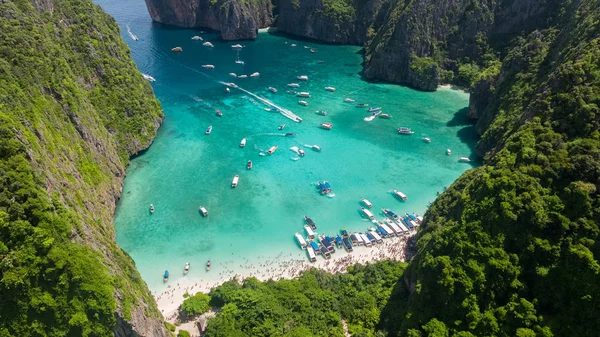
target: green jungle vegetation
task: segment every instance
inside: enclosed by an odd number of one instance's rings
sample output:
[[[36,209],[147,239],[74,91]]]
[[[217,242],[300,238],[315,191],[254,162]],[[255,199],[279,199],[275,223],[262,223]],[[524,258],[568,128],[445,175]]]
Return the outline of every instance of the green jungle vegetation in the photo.
[[[129,256],[116,246],[112,224],[112,208],[120,186],[119,178],[131,155],[150,145],[163,115],[150,87],[138,72],[113,20],[89,0],[56,0],[32,2],[23,0],[0,1],[0,133],[0,336],[112,336],[117,322],[115,312],[127,320],[135,308],[145,303],[141,310],[148,316],[160,317],[155,304]]]

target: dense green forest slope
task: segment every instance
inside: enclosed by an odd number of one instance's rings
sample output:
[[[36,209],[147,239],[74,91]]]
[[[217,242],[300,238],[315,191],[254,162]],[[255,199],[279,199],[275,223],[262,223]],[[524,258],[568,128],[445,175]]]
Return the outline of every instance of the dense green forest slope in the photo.
[[[89,0],[46,0],[40,1],[0,1],[0,336],[132,336],[135,332],[145,336],[166,336],[161,317],[131,258],[115,244],[112,217],[121,188],[126,166],[131,155],[149,146],[162,119],[161,109],[150,87],[137,70],[113,20]]]
[[[355,336],[597,336],[600,329],[600,201],[600,1],[582,0],[559,8],[554,24],[513,39],[497,53],[502,61],[496,72],[481,77],[471,98],[470,115],[478,120],[478,129],[483,135],[477,150],[485,157],[485,165],[465,173],[434,203],[427,213],[417,241],[418,253],[397,282],[387,281],[395,287],[389,298],[378,298],[382,286],[357,296],[365,284],[383,282],[381,278],[365,272],[337,278],[310,273],[299,280],[265,283],[248,282],[241,287],[224,286],[211,293],[214,305],[223,305],[223,312],[208,324],[208,336],[223,336],[218,332],[227,327],[233,336],[339,336],[340,317],[347,317]],[[367,267],[367,271],[394,267],[387,264]],[[305,312],[307,306],[322,316],[320,320]],[[371,310],[361,307],[361,303],[374,300]],[[318,289],[335,290],[331,297],[322,294]],[[359,313],[350,321],[348,311]],[[286,289],[287,296],[279,296],[280,289]],[[323,316],[331,316],[331,322],[323,321]],[[305,284],[315,278],[313,287]]]

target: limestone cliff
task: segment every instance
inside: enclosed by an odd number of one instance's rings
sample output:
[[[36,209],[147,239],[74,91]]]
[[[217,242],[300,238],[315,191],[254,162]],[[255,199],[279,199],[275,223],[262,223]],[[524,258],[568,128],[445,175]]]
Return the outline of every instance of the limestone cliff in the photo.
[[[220,32],[222,38],[226,40],[255,39],[259,28],[270,26],[273,21],[272,6],[271,0],[255,0],[251,1],[233,0],[152,0],[145,0],[149,13],[154,21],[170,25],[192,28],[197,27],[209,28]]]
[[[278,29],[286,33],[330,43],[343,44],[353,44],[362,45],[374,36],[375,32],[382,23],[390,4],[390,0],[374,0],[360,1],[338,0],[304,0],[300,1],[280,0],[275,0],[275,13],[277,18],[276,25]]]
[[[113,220],[116,202],[120,195],[129,157],[150,145],[164,116],[150,86],[141,76],[130,57],[130,51],[121,39],[115,21],[89,0],[0,1],[0,134],[0,336],[131,336],[164,337],[168,336],[161,316],[150,293],[135,267],[133,260],[116,244]]]

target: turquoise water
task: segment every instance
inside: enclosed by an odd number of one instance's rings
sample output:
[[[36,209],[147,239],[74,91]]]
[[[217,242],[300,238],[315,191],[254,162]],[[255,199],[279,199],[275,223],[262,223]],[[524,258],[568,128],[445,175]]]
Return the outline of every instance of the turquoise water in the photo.
[[[177,276],[187,260],[197,267],[210,258],[214,267],[209,274],[202,268],[193,268],[187,277],[199,279],[219,279],[220,261],[253,259],[282,252],[302,254],[295,243],[293,233],[302,232],[303,215],[312,216],[321,232],[334,233],[343,227],[349,230],[363,230],[370,224],[360,216],[360,197],[368,198],[374,205],[374,212],[384,207],[400,212],[425,212],[428,202],[472,165],[457,162],[460,156],[470,156],[478,136],[464,117],[469,95],[461,91],[442,89],[434,93],[419,92],[401,86],[366,83],[360,76],[362,58],[359,47],[323,45],[262,33],[257,41],[246,41],[239,57],[246,65],[235,64],[236,53],[228,42],[220,42],[217,34],[200,34],[216,46],[212,49],[190,39],[199,31],[167,28],[151,23],[143,1],[95,1],[117,20],[139,70],[156,78],[153,86],[167,117],[154,143],[147,152],[131,161],[115,220],[117,241],[134,259],[143,277],[153,291],[163,290],[162,273],[166,268]],[[233,81],[244,89],[267,98],[301,116],[305,121],[296,124],[280,114],[264,111],[266,106],[247,94],[235,89],[228,94],[218,81]],[[363,121],[370,113],[342,101],[346,97],[379,106],[394,118]],[[297,105],[299,98],[287,93],[286,83],[300,82],[300,91],[310,91],[307,107]],[[321,196],[314,185],[318,180],[330,181],[336,197]],[[259,78],[233,79],[227,73],[250,74],[260,72]],[[411,137],[396,134],[398,126],[410,127],[416,132]],[[395,188],[407,194],[409,200],[401,202],[389,193]],[[291,146],[305,148],[306,156],[295,161]],[[298,137],[283,137],[277,127],[286,123],[284,131],[297,133]],[[271,157],[259,155],[273,145],[280,147]],[[201,204],[208,209],[210,216],[204,219],[197,211]],[[333,131],[318,128],[320,122],[333,122]],[[240,174],[239,187],[231,189],[231,181],[235,174]],[[315,152],[303,145],[321,145],[323,152]],[[135,42],[128,36],[126,25],[140,40]],[[297,75],[308,75],[309,82],[296,81]],[[147,208],[152,202],[157,211],[150,216]],[[246,148],[239,148],[241,138],[249,139]],[[202,69],[203,63],[216,65],[214,70]],[[174,46],[182,46],[183,53],[170,52]],[[247,159],[254,162],[253,170],[246,170]],[[304,45],[318,48],[318,53],[310,53]],[[214,129],[210,136],[203,133],[210,124]],[[327,116],[316,115],[315,110],[327,110]],[[334,93],[325,91],[324,86],[337,87]],[[280,91],[274,94],[266,90],[270,85]],[[216,117],[215,108],[223,111],[224,117]],[[423,143],[422,137],[432,138],[431,144]],[[446,156],[446,148],[452,149],[452,156]]]

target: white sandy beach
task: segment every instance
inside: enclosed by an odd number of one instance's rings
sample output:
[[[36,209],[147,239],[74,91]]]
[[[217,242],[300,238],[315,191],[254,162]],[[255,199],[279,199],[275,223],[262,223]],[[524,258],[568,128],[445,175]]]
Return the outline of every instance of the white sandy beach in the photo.
[[[216,281],[212,281],[184,278],[174,281],[164,293],[154,297],[159,309],[167,321],[175,323],[178,315],[177,311],[184,299],[183,295],[187,292],[192,295],[198,292],[208,293],[210,289],[236,277],[240,280],[250,277],[254,277],[262,281],[270,279],[290,279],[296,277],[302,272],[311,268],[318,268],[333,273],[346,272],[348,266],[358,263],[362,264],[389,259],[399,261],[405,261],[405,246],[409,236],[401,237],[385,238],[381,244],[377,244],[372,247],[356,246],[351,254],[342,249],[338,249],[329,260],[325,260],[319,255],[316,263],[310,263],[307,258],[299,259],[291,253],[281,253],[275,256],[265,256],[260,264],[247,261],[234,267],[234,261],[213,262],[213,266],[218,263],[222,264],[225,270],[219,274],[220,278]]]

